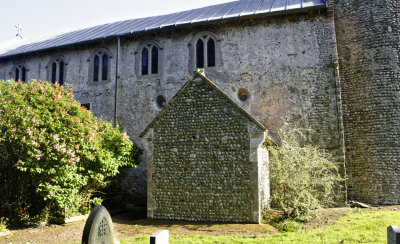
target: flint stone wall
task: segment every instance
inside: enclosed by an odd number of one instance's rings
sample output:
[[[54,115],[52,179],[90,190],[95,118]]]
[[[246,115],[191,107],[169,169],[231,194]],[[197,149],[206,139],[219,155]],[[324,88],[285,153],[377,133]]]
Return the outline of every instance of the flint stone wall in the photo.
[[[260,222],[260,200],[267,202],[269,195],[268,172],[260,172],[267,169],[267,151],[260,146],[264,139],[264,129],[254,123],[251,119],[239,112],[237,108],[208,83],[198,76],[170,105],[146,134],[144,138],[148,155],[148,200],[147,205],[149,218],[166,219],[248,222]]]
[[[348,192],[349,198],[364,202],[375,204],[400,204],[400,140],[400,44],[400,1],[376,0],[372,1],[358,0],[337,0],[335,7],[335,19],[339,57],[344,130]]]
[[[222,21],[217,23],[186,27],[175,28],[163,31],[148,32],[121,38],[121,46],[119,59],[117,113],[118,122],[131,138],[143,149],[142,139],[138,136],[162,109],[156,103],[156,98],[162,94],[168,103],[186,81],[192,77],[194,69],[190,66],[194,59],[190,54],[190,44],[194,36],[205,31],[213,32],[219,38],[216,43],[220,58],[217,67],[206,68],[206,75],[236,102],[267,128],[270,136],[278,140],[278,132],[286,123],[293,125],[302,119],[306,126],[311,125],[317,133],[313,140],[314,144],[329,150],[339,162],[343,162],[342,131],[339,113],[338,82],[335,75],[336,47],[333,17],[322,10],[317,12],[303,13],[284,16],[273,16],[236,21]],[[74,96],[80,103],[91,103],[91,109],[95,115],[102,119],[112,121],[114,113],[116,66],[116,38],[95,43],[82,44],[0,60],[0,79],[8,79],[12,77],[10,73],[15,64],[24,63],[28,68],[27,79],[47,80],[47,68],[51,59],[60,55],[67,60],[65,68],[65,81],[74,85]],[[146,157],[144,156],[140,166],[127,173],[116,192],[123,196],[119,205],[130,203],[146,206]],[[160,75],[141,76],[139,72],[140,48],[147,41],[156,41],[162,48],[160,54],[162,61],[159,66]],[[110,52],[110,81],[95,83],[91,81],[89,59],[98,48],[107,48]],[[241,87],[249,91],[249,99],[242,101],[238,98],[238,92]]]

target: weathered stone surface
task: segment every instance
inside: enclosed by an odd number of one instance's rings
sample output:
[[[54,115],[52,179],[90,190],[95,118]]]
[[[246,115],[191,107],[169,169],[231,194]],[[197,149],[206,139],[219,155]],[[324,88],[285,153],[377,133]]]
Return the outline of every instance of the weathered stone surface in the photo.
[[[107,210],[104,206],[96,206],[92,211],[87,220],[84,229],[82,237],[82,244],[116,244],[120,242],[114,238],[113,224],[112,223],[111,217]]]
[[[400,231],[398,227],[393,225],[391,225],[387,227],[387,243],[390,244],[400,244]]]
[[[168,103],[176,93],[193,74],[193,53],[191,44],[194,37],[205,31],[214,33],[218,40],[216,44],[218,60],[216,67],[206,68],[206,75],[220,88],[267,128],[270,136],[277,138],[278,131],[285,123],[294,124],[303,118],[306,125],[311,125],[317,132],[314,143],[329,150],[339,162],[343,160],[342,133],[340,117],[338,113],[338,84],[335,74],[336,48],[333,17],[323,11],[299,14],[223,22],[216,24],[176,28],[167,31],[148,33],[122,38],[119,62],[118,100],[118,122],[139,146],[143,146],[139,135],[162,109],[156,104],[157,97],[163,95]],[[11,78],[10,72],[16,63],[24,62],[28,68],[27,79],[47,80],[47,66],[52,57],[60,55],[69,60],[65,68],[66,82],[73,84],[75,97],[82,103],[91,103],[91,109],[97,117],[108,120],[113,120],[114,109],[116,66],[116,40],[107,40],[102,42],[52,50],[36,54],[20,56],[7,60],[0,60],[0,78]],[[138,205],[144,205],[146,201],[134,197],[146,195],[146,156],[139,167],[127,175],[124,188],[128,196],[121,205],[132,202]],[[145,41],[156,41],[162,48],[160,54],[162,62],[159,66],[160,71],[158,75],[144,76],[139,74],[140,49]],[[107,48],[113,56],[110,60],[110,80],[95,83],[91,81],[89,57],[99,48]],[[241,101],[238,96],[241,88],[250,92],[247,101]]]
[[[340,67],[341,89],[346,157],[347,180],[349,198],[364,202],[376,204],[400,204],[400,169],[399,165],[400,155],[400,67],[400,27],[399,23],[400,11],[400,2],[381,0],[372,1],[354,0],[337,0],[335,7],[335,18]]]
[[[268,167],[267,151],[261,145],[265,139],[264,128],[250,117],[224,94],[203,76],[198,73],[178,93],[171,102],[149,126],[143,136],[146,143],[146,149],[148,156],[148,218],[219,221],[252,222],[260,223],[260,215],[261,199],[266,205],[269,198]]]

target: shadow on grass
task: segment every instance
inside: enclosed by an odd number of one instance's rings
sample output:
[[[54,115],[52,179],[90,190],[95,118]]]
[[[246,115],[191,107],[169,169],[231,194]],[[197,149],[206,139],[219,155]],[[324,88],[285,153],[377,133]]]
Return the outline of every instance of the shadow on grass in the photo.
[[[161,229],[168,229],[171,234],[196,234],[219,235],[223,235],[240,234],[244,235],[259,234],[268,234],[278,232],[275,228],[267,224],[241,223],[225,222],[227,223],[204,221],[190,221],[172,220],[150,219],[137,219],[137,216],[128,213],[117,215],[112,217],[115,224],[130,230],[136,234],[142,234]]]

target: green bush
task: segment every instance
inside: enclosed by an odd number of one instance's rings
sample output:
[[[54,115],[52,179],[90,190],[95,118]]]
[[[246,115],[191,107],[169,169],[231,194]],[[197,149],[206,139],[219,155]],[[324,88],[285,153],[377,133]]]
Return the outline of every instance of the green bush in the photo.
[[[110,178],[118,173],[119,166],[135,166],[133,157],[136,152],[136,147],[125,133],[121,133],[119,128],[115,128],[108,122],[100,121],[73,99],[72,87],[53,85],[47,82],[40,82],[32,81],[28,84],[11,81],[0,81],[0,216],[8,217],[12,221],[28,222],[56,218],[63,218],[87,211],[91,204],[98,204],[102,199],[90,197],[100,189],[106,186]]]
[[[3,217],[0,217],[0,232],[4,232],[8,230],[7,227],[7,218]]]
[[[332,161],[329,153],[310,144],[310,141],[307,135],[311,135],[310,130],[296,128],[288,131],[281,130],[281,145],[268,147],[270,155],[270,161],[271,203],[271,207],[278,209],[283,210],[285,217],[301,221],[307,221],[311,218],[316,216],[319,208],[331,205],[335,192],[335,188],[340,185],[341,178],[338,172],[338,164]]]

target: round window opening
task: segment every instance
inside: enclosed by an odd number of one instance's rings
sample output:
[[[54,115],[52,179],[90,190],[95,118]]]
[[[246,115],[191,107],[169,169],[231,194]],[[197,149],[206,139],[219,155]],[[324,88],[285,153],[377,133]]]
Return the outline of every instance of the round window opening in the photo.
[[[159,95],[156,100],[156,103],[159,108],[164,108],[166,105],[166,100],[164,96],[160,95]]]
[[[243,88],[240,88],[238,92],[238,97],[241,101],[245,101],[249,99],[248,98],[250,97],[249,91]]]

